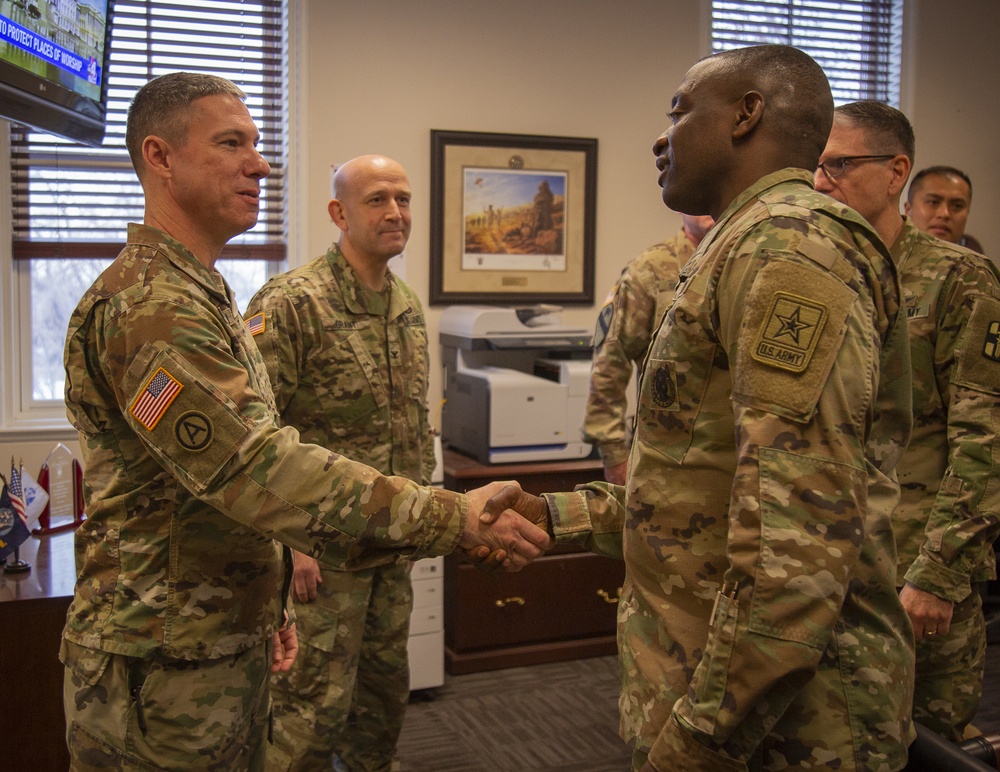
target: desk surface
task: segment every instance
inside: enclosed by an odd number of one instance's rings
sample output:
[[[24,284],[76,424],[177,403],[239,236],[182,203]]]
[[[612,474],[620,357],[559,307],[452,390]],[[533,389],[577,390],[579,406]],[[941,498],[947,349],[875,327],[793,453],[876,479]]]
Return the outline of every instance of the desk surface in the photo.
[[[491,476],[495,479],[516,479],[520,476],[554,473],[579,472],[594,471],[593,480],[602,479],[603,467],[600,459],[590,458],[575,460],[536,461],[501,464],[484,464],[475,459],[450,449],[443,449],[443,464],[446,474],[456,478],[475,478]]]
[[[20,558],[31,564],[31,571],[17,574],[0,573],[0,603],[13,601],[68,597],[73,596],[76,574],[74,548],[74,530],[47,536],[32,536],[20,547]]]

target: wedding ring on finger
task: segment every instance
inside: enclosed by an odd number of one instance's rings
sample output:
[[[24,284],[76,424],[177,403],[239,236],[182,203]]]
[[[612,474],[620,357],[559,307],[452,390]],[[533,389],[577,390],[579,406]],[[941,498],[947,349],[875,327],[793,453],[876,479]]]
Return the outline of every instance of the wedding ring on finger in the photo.
[[[936,634],[936,630],[924,630],[924,635],[928,637]]]

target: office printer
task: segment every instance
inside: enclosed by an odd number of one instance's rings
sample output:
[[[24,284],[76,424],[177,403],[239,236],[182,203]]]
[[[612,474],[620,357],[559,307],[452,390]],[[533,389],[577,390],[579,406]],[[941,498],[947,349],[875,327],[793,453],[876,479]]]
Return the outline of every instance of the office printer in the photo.
[[[444,311],[439,327],[444,369],[444,404],[442,420],[443,443],[485,463],[584,458],[591,454],[591,445],[582,441],[581,430],[589,387],[592,332],[562,326],[558,306],[540,305],[524,308],[506,308],[487,306],[451,306]]]

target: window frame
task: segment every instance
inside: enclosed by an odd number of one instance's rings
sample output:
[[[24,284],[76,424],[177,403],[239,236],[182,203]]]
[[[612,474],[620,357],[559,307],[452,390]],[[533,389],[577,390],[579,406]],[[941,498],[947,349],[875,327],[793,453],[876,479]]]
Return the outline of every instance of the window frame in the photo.
[[[13,259],[13,194],[10,138],[11,124],[0,118],[0,232],[12,235],[0,240],[0,381],[0,442],[40,441],[75,439],[75,433],[68,421],[62,399],[34,400],[33,394],[31,308],[31,260],[45,258]],[[306,15],[301,3],[279,0],[283,4],[281,86],[284,93],[284,103],[275,132],[282,131],[283,137],[275,146],[284,149],[284,188],[282,216],[284,220],[285,260],[268,260],[267,275],[273,275],[287,268],[289,255],[296,255],[295,248],[302,240],[298,226],[287,215],[304,196],[300,175],[290,175],[290,170],[301,167],[300,150],[308,113],[299,105],[298,90],[290,88],[304,71]],[[222,258],[232,258],[233,254],[223,254]]]
[[[838,97],[837,81],[829,71],[826,76],[831,80],[836,105],[860,99],[877,99],[898,108],[901,100],[903,0],[839,0],[846,5],[860,6],[867,5],[885,5],[889,7],[882,11],[888,14],[888,40],[885,45],[884,95],[862,90],[860,95],[847,98]],[[753,6],[764,6],[775,12],[783,5],[790,6],[794,5],[804,10],[809,8],[811,0],[717,0],[721,5],[747,5],[746,13],[750,13]],[[716,17],[715,10],[716,0],[704,0],[707,16],[708,50],[712,53],[718,53],[727,47],[716,48],[717,41],[715,27]],[[828,7],[838,0],[818,0],[813,4],[817,12],[829,14],[837,12]],[[802,46],[798,46],[811,55],[823,66],[826,59],[815,50]],[[763,35],[753,40],[739,41],[739,46],[776,41],[766,40]],[[832,48],[836,40],[829,38],[818,38],[814,35],[814,39],[824,42]],[[812,28],[806,23],[799,28],[800,34],[807,35]]]

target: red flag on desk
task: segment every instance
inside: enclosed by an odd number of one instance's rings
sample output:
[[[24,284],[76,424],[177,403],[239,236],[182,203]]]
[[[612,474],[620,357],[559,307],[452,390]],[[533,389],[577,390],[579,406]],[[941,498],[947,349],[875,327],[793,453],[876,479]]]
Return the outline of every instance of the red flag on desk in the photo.
[[[0,562],[5,561],[7,557],[26,541],[30,534],[21,516],[14,507],[6,480],[0,475],[3,486],[0,496]]]

